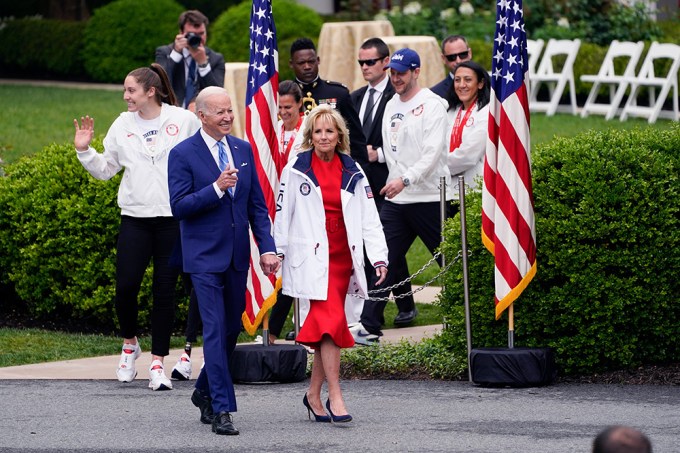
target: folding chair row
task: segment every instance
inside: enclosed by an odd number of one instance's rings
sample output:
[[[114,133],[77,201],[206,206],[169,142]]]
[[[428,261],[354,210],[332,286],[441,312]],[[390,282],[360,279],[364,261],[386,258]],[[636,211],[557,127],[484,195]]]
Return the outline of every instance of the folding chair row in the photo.
[[[593,84],[585,104],[581,110],[581,116],[586,117],[590,114],[603,114],[608,121],[619,113],[621,103],[629,86],[630,90],[627,102],[621,111],[620,119],[624,121],[630,116],[646,117],[649,123],[653,123],[660,117],[670,118],[676,121],[680,120],[678,93],[678,71],[680,67],[680,45],[652,43],[637,75],[635,71],[644,49],[644,42],[621,42],[614,40],[609,48],[597,75],[581,75],[580,80]],[[569,85],[570,103],[566,108],[574,115],[577,108],[573,70],[573,65],[580,46],[580,40],[558,40],[550,39],[540,63],[536,70],[537,61],[544,44],[543,40],[527,40],[527,51],[529,56],[530,104],[531,111],[544,111],[549,116],[553,115],[558,109],[565,88]],[[542,83],[547,83],[549,90],[549,101],[538,101],[537,96]],[[638,105],[638,97],[640,89],[646,87],[649,95],[648,105]],[[609,86],[609,102],[596,102],[602,86]],[[628,59],[624,71],[619,75],[616,71],[616,61],[624,58]],[[672,89],[672,110],[662,109]],[[561,57],[565,60],[561,68],[557,70],[556,57]],[[669,68],[665,74],[658,74],[658,68]]]
[[[643,62],[639,74],[635,75],[636,67],[644,48],[644,42],[637,43],[613,41],[609,48],[602,65],[597,75],[581,75],[581,80],[585,82],[592,82],[593,86],[581,113],[582,117],[586,117],[590,112],[604,114],[607,121],[617,115],[622,99],[629,85],[630,93],[620,117],[622,122],[630,116],[646,117],[649,123],[653,123],[661,116],[678,121],[680,117],[678,105],[678,70],[680,66],[680,46],[673,44],[661,44],[657,42],[652,43]],[[595,100],[602,84],[610,86],[610,94],[609,103],[596,103]],[[643,87],[648,87],[649,101],[647,106],[641,106],[637,103],[639,90]],[[615,70],[615,62],[616,58],[629,58],[628,62],[623,73],[618,75]],[[673,90],[672,107],[670,111],[662,110],[671,89]],[[665,75],[657,74],[656,69],[666,66],[661,63],[665,61],[669,62],[668,70]],[[661,89],[657,98],[656,94],[656,88]]]

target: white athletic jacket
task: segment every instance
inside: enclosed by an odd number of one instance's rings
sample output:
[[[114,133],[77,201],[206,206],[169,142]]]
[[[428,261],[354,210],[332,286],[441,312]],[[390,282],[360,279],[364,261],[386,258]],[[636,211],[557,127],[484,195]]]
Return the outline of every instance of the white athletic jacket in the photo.
[[[410,185],[389,201],[400,204],[440,201],[440,178],[444,176],[447,187],[447,200],[452,199],[451,176],[446,164],[446,157],[448,150],[447,102],[428,89],[423,88],[408,103],[412,108],[403,117],[395,111],[400,101],[396,95],[386,104],[382,129],[383,141],[383,156],[389,170],[388,181],[405,176],[410,180]],[[397,152],[392,150],[393,145]]]
[[[324,208],[321,191],[311,167],[312,151],[305,151],[298,154],[283,170],[276,203],[277,209],[274,225],[274,236],[278,253],[284,255],[282,266],[282,277],[283,293],[295,297],[319,300],[327,300],[328,286],[329,249]],[[347,155],[339,154],[343,167],[341,197],[349,247],[352,255],[353,272],[347,294],[355,294],[363,298],[367,298],[367,284],[364,269],[364,244],[369,260],[376,266],[387,265],[388,250],[371,189],[366,176],[356,163]]]
[[[103,142],[105,152],[100,154],[92,146],[86,152],[77,152],[78,159],[87,171],[94,177],[101,180],[109,180],[124,167],[124,172],[118,192],[118,204],[121,209],[121,214],[134,217],[171,217],[167,173],[169,152],[176,145],[196,132],[202,126],[194,113],[165,103],[161,106],[160,125],[156,142],[156,149],[154,153],[150,153],[145,144],[132,112],[123,112],[111,125]]]
[[[447,156],[447,165],[452,176],[452,185],[457,185],[457,175],[464,175],[465,185],[471,190],[477,190],[477,179],[483,176],[483,169],[488,131],[489,103],[480,110],[475,102],[474,109],[463,129],[462,142],[460,146],[453,152],[449,152]],[[460,107],[448,111],[449,125],[448,129],[449,141],[454,125],[456,116],[461,108]],[[454,199],[459,198],[457,189],[454,193]]]

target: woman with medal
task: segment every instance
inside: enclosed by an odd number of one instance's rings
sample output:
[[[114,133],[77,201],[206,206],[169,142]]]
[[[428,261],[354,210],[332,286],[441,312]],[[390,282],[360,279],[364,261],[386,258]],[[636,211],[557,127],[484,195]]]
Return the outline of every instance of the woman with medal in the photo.
[[[457,65],[453,72],[453,84],[448,94],[449,109],[448,113],[450,128],[449,152],[447,156],[447,165],[452,176],[463,175],[467,186],[474,191],[477,187],[476,179],[483,174],[483,164],[485,155],[489,109],[490,91],[490,79],[486,70],[478,64],[472,61],[465,61]],[[454,202],[453,211],[449,211],[449,216],[454,216],[458,209],[458,204]],[[454,191],[454,197],[457,198],[458,191]]]
[[[279,115],[280,119],[278,123],[279,150],[283,157],[283,164],[279,170],[279,173],[288,161],[297,154],[300,150],[302,139],[302,134],[298,133],[303,127],[305,116],[303,112],[302,93],[299,87],[292,80],[284,80],[279,85]]]

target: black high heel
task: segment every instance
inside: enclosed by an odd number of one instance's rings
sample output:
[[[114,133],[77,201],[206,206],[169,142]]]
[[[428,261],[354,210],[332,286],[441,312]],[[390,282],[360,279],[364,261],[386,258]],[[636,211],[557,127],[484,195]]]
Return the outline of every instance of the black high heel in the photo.
[[[308,400],[306,392],[303,398],[303,402],[304,406],[308,409],[308,417],[311,421],[311,414],[313,414],[316,422],[322,422],[327,423],[331,422],[331,417],[325,414],[323,415],[317,415],[311,407]]]
[[[326,403],[326,407],[333,423],[343,423],[352,421],[352,417],[350,414],[344,415],[337,415],[339,416],[334,415],[331,409],[330,404],[330,400],[328,399]]]

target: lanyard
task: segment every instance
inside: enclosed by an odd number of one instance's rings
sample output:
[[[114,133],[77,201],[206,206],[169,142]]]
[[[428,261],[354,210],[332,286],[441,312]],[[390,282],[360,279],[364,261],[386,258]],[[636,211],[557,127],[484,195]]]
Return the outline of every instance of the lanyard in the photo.
[[[456,116],[451,134],[450,141],[450,145],[449,152],[452,152],[461,146],[462,140],[463,129],[467,123],[470,116],[476,105],[476,98],[475,98],[466,112],[461,122],[461,117],[463,106],[460,107]]]
[[[284,155],[284,161],[287,161],[292,145],[295,140],[296,135],[302,123],[304,114],[301,113],[298,120],[296,127],[295,127],[291,136],[283,153]],[[282,149],[283,147],[285,135],[285,127],[282,127],[281,134],[280,143]]]

